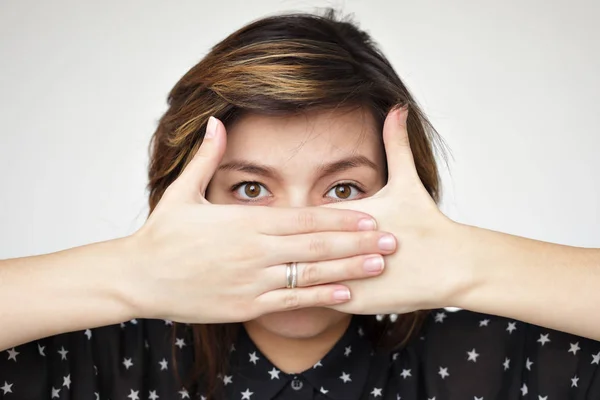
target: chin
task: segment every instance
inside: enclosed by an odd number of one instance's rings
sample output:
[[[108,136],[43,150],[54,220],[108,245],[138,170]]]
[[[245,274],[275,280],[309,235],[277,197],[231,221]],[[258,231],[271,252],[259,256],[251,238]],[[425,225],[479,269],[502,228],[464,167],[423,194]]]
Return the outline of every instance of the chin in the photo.
[[[309,339],[319,335],[340,324],[345,322],[351,318],[351,315],[334,310],[325,308],[307,308],[291,311],[281,312],[264,315],[252,321],[252,323],[266,331],[283,338],[296,339]]]

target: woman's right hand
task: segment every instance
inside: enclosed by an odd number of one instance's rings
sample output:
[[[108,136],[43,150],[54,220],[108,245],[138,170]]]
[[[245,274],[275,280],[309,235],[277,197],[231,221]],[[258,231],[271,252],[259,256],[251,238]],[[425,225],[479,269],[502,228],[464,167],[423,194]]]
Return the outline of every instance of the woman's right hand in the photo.
[[[204,197],[206,189],[225,151],[226,141],[225,126],[212,117],[204,141],[194,157],[181,174],[169,187],[143,227],[127,239],[132,253],[131,285],[128,289],[128,301],[133,305],[135,315],[145,318],[159,318],[192,323],[243,322],[267,313],[307,307],[335,305],[347,301],[350,295],[347,287],[333,282],[379,275],[383,267],[383,256],[394,251],[379,249],[380,239],[389,244],[390,235],[375,230],[375,221],[368,215],[354,211],[312,207],[308,208],[278,208],[251,206],[210,204]],[[298,262],[298,289],[285,289],[287,262]],[[381,270],[370,271],[364,264],[367,259],[371,265],[381,263]]]

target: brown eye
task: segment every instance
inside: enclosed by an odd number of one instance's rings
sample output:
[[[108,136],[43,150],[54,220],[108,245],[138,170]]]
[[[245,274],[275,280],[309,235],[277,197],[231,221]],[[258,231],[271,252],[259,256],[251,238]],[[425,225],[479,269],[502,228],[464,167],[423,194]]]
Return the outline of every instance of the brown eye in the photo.
[[[326,196],[334,200],[354,200],[360,197],[360,195],[366,192],[360,188],[356,184],[350,183],[340,183],[330,188],[326,195]]]
[[[340,184],[334,188],[335,190],[335,194],[338,198],[343,199],[347,199],[351,196],[352,192],[352,188],[351,185],[345,184]]]
[[[261,192],[261,188],[259,184],[253,183],[249,183],[245,185],[244,190],[245,195],[249,197],[250,198],[255,198],[259,196]]]

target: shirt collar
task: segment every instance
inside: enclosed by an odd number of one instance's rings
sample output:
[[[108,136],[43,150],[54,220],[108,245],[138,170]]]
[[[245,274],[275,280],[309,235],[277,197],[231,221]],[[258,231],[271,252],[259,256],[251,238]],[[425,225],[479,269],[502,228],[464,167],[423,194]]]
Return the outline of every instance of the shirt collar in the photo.
[[[285,373],[277,369],[256,347],[244,329],[241,329],[231,359],[231,371],[232,376],[223,378],[228,398],[245,398],[270,400],[276,398],[277,394],[297,376],[301,377],[308,384],[331,400],[359,400],[362,392],[364,391],[370,364],[372,351],[371,345],[367,338],[362,334],[362,329],[354,317],[349,326],[342,337],[326,355],[312,367],[301,373],[294,375]],[[243,395],[250,392],[253,396]]]

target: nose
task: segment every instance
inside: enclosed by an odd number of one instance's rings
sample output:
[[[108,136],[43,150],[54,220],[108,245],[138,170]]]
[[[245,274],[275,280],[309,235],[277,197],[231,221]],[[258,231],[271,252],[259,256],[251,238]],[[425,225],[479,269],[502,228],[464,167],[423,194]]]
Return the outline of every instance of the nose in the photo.
[[[321,205],[312,197],[310,192],[306,188],[296,187],[292,187],[287,189],[285,195],[279,197],[277,201],[273,205],[277,207],[308,207]]]

